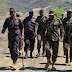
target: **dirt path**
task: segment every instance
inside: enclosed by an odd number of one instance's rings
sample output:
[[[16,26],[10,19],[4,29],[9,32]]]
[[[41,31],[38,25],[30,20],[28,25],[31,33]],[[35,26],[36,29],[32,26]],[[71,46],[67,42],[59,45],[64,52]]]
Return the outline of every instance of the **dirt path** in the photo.
[[[37,48],[36,50],[37,43],[37,39],[35,43],[35,48],[33,54],[34,58],[32,59],[29,58],[24,60],[25,70],[22,69],[22,57],[19,57],[17,64],[18,67],[17,70],[13,71],[16,72],[50,72],[48,71],[52,72],[51,69],[52,65],[49,66],[49,70],[45,70],[44,67],[46,63],[46,57],[42,57],[42,54],[39,58],[35,58],[35,57],[37,53]],[[12,60],[10,58],[9,49],[7,47],[7,38],[2,39],[4,40],[0,40],[0,72],[12,72],[12,69],[10,69],[10,65],[12,64]],[[63,46],[61,42],[60,44],[58,56],[56,63],[56,68],[57,70],[53,72],[64,72],[62,71],[66,72],[69,71],[67,72],[72,72],[72,67],[67,65],[66,66],[65,59],[64,57],[63,59],[63,47],[61,46]],[[42,53],[42,47],[41,49],[41,55]],[[6,38],[6,35],[5,36]]]
[[[49,66],[49,70],[45,70],[44,68],[46,63],[46,57],[42,57],[42,47],[41,50],[41,54],[39,58],[35,58],[37,53],[37,38],[35,44],[35,50],[34,48],[33,54],[34,58],[32,59],[29,58],[24,60],[25,70],[22,69],[22,57],[19,57],[19,58],[17,62],[17,66],[18,66],[17,70],[13,71],[16,72],[50,72],[48,71],[53,72],[72,72],[72,66],[70,66],[66,65],[65,60],[65,58],[63,56],[63,45],[61,42],[59,48],[58,57],[56,63],[56,71],[52,71],[52,69],[51,71],[52,65]],[[13,72],[12,68],[11,70],[10,67],[12,63],[12,59],[11,61],[8,47],[7,35],[7,31],[6,29],[6,33],[5,33],[3,38],[5,39],[0,40],[0,72]],[[3,22],[4,22],[3,18],[1,22],[0,20],[0,33],[1,31]],[[31,52],[27,53],[30,54],[30,53]]]

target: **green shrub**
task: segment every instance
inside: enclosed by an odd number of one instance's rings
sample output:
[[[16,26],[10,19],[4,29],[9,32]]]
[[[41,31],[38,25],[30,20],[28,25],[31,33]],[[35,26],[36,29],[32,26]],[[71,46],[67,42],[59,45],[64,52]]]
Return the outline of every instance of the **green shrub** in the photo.
[[[55,14],[57,18],[61,18],[61,15],[65,13],[64,9],[56,7],[57,8],[52,9],[55,11]]]

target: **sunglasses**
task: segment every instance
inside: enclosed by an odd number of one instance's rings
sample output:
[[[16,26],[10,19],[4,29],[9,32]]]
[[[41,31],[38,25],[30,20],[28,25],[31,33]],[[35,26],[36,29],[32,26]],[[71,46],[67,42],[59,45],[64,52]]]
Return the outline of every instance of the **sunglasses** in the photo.
[[[10,11],[10,13],[13,13],[15,11]]]
[[[33,14],[33,12],[29,12],[29,14]]]

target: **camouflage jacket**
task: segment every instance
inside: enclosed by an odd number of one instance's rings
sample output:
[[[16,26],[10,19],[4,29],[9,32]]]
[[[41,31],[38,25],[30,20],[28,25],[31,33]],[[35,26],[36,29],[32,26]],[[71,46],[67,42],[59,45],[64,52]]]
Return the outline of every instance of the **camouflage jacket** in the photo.
[[[62,30],[63,31],[62,27],[63,28],[61,21],[57,19],[56,21],[56,19],[52,20],[49,18],[48,18],[46,26],[47,30],[47,35],[49,35],[52,39],[52,41],[58,41],[59,40],[60,32],[59,32],[61,28]]]
[[[65,27],[65,36],[69,37],[68,38],[68,42],[71,47],[72,47],[72,18],[65,18],[67,21]]]
[[[34,17],[30,18],[29,16],[25,18],[23,22],[24,26],[24,32],[25,36],[32,36],[30,37],[34,36],[35,30],[35,25],[39,24],[35,22],[35,18]]]
[[[41,16],[38,16],[36,20],[36,21],[39,25],[38,24],[38,29],[37,33],[43,35],[45,34],[45,30],[46,30],[45,26],[47,18],[48,17],[44,16],[41,18]]]
[[[65,36],[68,36],[69,26],[68,28],[68,23],[70,19],[70,18],[67,17],[63,19],[62,23],[64,28]]]
[[[3,27],[2,32],[3,34],[8,27],[8,39],[11,38],[12,39],[16,37],[17,36],[21,38],[21,34],[20,30],[23,29],[23,24],[20,19],[16,18],[17,17],[13,18],[10,17],[6,19],[4,24]]]

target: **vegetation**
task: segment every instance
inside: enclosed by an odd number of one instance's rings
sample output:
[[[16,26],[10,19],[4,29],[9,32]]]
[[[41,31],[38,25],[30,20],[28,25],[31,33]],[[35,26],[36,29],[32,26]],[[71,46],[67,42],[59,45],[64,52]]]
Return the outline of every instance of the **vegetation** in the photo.
[[[56,7],[57,8],[52,9],[55,11],[55,14],[57,18],[61,18],[61,15],[65,13],[64,9]]]
[[[2,15],[6,15],[4,14],[8,13],[8,11],[10,7],[14,7],[16,11],[18,11],[24,13],[28,12],[30,9],[39,8],[37,7],[42,7],[42,8],[50,6],[47,10],[53,9],[54,8],[55,10],[55,7],[62,8],[65,10],[70,9],[72,9],[72,0],[0,0],[0,17]]]

